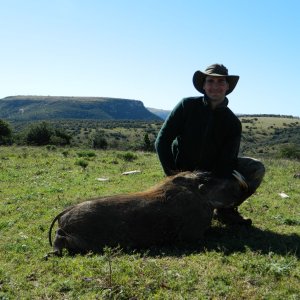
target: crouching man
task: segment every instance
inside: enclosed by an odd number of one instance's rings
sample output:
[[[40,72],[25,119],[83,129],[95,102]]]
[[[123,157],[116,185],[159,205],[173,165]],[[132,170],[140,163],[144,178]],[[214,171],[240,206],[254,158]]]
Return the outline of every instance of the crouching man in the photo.
[[[254,192],[260,184],[266,170],[260,161],[250,158],[238,158],[242,129],[241,122],[228,107],[229,102],[226,96],[233,91],[239,79],[238,75],[229,75],[226,67],[221,64],[213,64],[204,71],[195,71],[193,78],[194,86],[203,96],[185,98],[177,104],[164,123],[157,137],[155,144],[157,153],[164,171],[167,176],[183,171],[192,171],[197,170],[211,172],[214,177],[227,179],[234,178],[239,181],[243,192],[238,197],[232,196],[234,204],[229,207],[219,207],[216,211],[216,218],[226,224],[237,224],[252,225],[252,220],[243,218],[239,213],[237,207]]]

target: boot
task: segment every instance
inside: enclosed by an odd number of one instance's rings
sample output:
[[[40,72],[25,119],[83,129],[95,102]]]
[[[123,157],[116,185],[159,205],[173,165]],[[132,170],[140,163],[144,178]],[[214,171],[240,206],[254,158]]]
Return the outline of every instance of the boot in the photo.
[[[227,208],[217,209],[214,214],[215,218],[222,223],[228,225],[240,225],[251,226],[252,224],[252,220],[243,218],[238,211],[237,207],[232,207],[234,208]]]

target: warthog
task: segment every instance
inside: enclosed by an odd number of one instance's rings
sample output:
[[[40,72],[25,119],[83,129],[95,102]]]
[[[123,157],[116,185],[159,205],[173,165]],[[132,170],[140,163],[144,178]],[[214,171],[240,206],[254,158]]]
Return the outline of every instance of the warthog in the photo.
[[[143,192],[105,197],[89,200],[73,206],[66,209],[55,217],[49,229],[49,242],[52,247],[51,233],[54,225],[58,219],[58,228],[53,245],[53,254],[62,255],[62,250],[66,248],[71,253],[101,252],[105,246],[140,249],[153,246],[189,243],[202,240],[204,233],[211,223],[214,208],[232,206],[234,201],[242,196],[244,192],[236,178],[228,179],[220,179],[211,177],[209,173],[199,172],[184,172],[168,177],[159,184],[148,190]]]

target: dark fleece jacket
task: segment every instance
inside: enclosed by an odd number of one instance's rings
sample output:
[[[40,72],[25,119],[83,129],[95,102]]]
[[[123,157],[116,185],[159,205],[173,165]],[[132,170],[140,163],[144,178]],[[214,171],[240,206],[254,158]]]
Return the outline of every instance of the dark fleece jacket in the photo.
[[[196,170],[209,171],[215,175],[221,177],[229,177],[236,166],[240,144],[242,127],[240,121],[231,110],[227,107],[228,103],[227,97],[218,107],[213,110],[209,104],[209,99],[205,97],[191,97],[185,98],[179,102],[164,123],[157,137],[155,144],[156,150],[163,168],[166,175],[171,175],[173,171],[192,171]]]

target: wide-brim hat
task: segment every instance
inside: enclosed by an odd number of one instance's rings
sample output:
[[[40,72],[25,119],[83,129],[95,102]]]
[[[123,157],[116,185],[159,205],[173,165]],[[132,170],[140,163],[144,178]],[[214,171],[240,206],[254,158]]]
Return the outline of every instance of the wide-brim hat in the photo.
[[[225,95],[227,95],[233,91],[239,79],[239,76],[235,75],[228,75],[228,70],[224,65],[220,64],[214,64],[212,65],[207,67],[205,71],[204,72],[198,71],[195,72],[193,78],[193,82],[194,86],[197,90],[203,94],[205,94],[203,87],[205,79],[208,76],[221,76],[226,77],[226,79],[229,85],[229,88]]]

